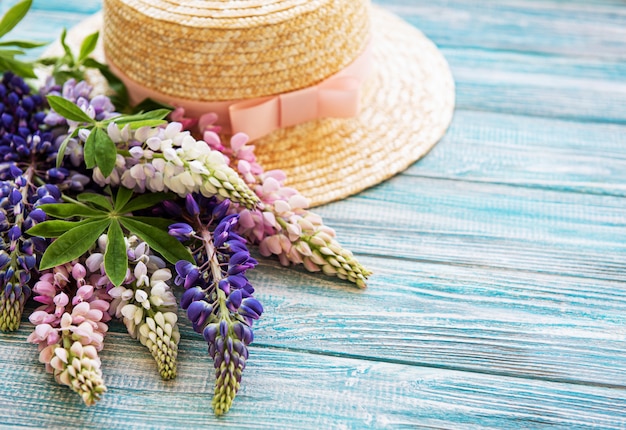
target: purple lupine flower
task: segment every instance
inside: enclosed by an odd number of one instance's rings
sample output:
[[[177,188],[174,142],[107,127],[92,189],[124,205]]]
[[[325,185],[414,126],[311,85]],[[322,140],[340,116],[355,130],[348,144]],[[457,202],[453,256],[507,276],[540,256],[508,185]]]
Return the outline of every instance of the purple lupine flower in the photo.
[[[248,355],[247,345],[253,340],[252,321],[259,318],[263,311],[261,304],[251,295],[255,292],[245,276],[247,270],[256,266],[257,261],[251,257],[246,245],[246,241],[234,231],[238,221],[238,214],[227,214],[230,203],[226,200],[219,202],[214,198],[208,199],[202,196],[188,195],[186,199],[186,220],[196,231],[191,248],[197,250],[194,254],[195,264],[180,260],[176,265],[177,276],[175,282],[184,286],[186,290],[181,299],[181,307],[185,309],[195,331],[202,334],[209,346],[209,355],[213,358],[216,377],[213,405],[215,413],[220,415],[228,411],[239,388],[242,374]]]
[[[45,238],[31,238],[24,236],[24,231],[46,218],[45,212],[37,207],[43,202],[58,202],[54,195],[61,197],[58,189],[52,185],[41,186],[35,189],[32,184],[32,170],[28,169],[26,174],[17,176],[10,180],[0,181],[0,236],[3,250],[0,259],[2,266],[0,270],[0,287],[4,290],[0,295],[0,330],[11,331],[18,328],[25,302],[31,294],[31,290],[28,284],[32,273],[36,272],[37,257],[34,253],[35,249],[43,249],[46,245]],[[11,175],[15,173],[15,169],[10,169]]]
[[[183,242],[189,239],[194,232],[193,228],[189,224],[185,223],[175,223],[170,225],[168,231],[171,236],[175,237],[179,241]]]
[[[7,71],[0,82],[0,180],[5,180],[17,177],[31,165],[41,172],[42,178],[47,180],[48,170],[54,168],[54,163],[60,142],[57,143],[57,136],[45,126],[45,105],[43,97],[39,94],[30,94],[30,89],[21,78]],[[51,178],[56,178],[60,173],[55,170]]]

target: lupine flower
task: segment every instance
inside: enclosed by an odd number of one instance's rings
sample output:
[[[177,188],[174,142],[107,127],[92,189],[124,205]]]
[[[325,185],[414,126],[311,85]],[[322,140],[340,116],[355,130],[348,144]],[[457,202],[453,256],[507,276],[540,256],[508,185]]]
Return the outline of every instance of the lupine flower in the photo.
[[[91,118],[100,121],[112,118],[119,115],[108,96],[100,94],[93,95],[93,87],[85,81],[77,82],[73,79],[69,79],[61,86],[56,83],[53,78],[49,77],[41,91],[45,95],[61,96],[75,104]],[[43,120],[46,125],[63,131],[57,133],[56,143],[59,144],[80,124],[66,119],[53,110],[49,110]],[[84,159],[83,148],[79,138],[71,138],[68,142],[63,156],[76,168],[84,168],[83,163]],[[65,181],[70,188],[75,191],[82,191],[84,187],[91,180],[81,172],[69,171]]]
[[[51,95],[61,96],[77,105],[82,110],[91,118],[99,121],[112,118],[120,114],[114,111],[116,109],[109,98],[103,94],[92,95],[93,87],[85,81],[76,82],[74,79],[68,79],[61,88],[55,83],[53,78],[49,77],[43,90],[44,94]],[[50,126],[69,125],[69,132],[73,131],[79,124],[73,121],[69,121],[51,109],[45,117],[45,123]]]
[[[106,131],[116,145],[131,155],[125,157],[118,153],[114,171],[106,179],[98,167],[94,168],[93,175],[94,181],[102,186],[110,184],[114,186],[121,185],[141,193],[147,191],[158,192],[171,190],[183,198],[186,194],[197,192],[207,197],[216,196],[222,200],[227,198],[240,203],[244,206],[252,208],[257,204],[258,198],[226,163],[222,154],[209,148],[205,142],[196,140],[189,132],[183,131],[181,123],[170,123],[164,128],[143,127],[135,131],[128,126],[120,130],[116,124],[110,124]],[[78,134],[84,141],[88,137],[88,133]]]
[[[303,264],[306,269],[313,272],[321,271],[327,275],[336,276],[354,283],[361,288],[365,288],[367,278],[371,273],[356,260],[351,252],[343,248],[336,240],[334,230],[324,225],[321,217],[308,210],[308,200],[294,189],[283,185],[287,179],[284,172],[277,170],[265,172],[257,162],[253,145],[247,145],[247,136],[241,133],[232,136],[229,149],[223,146],[217,134],[212,131],[205,131],[204,139],[213,149],[218,150],[229,156],[231,164],[236,164],[239,174],[260,199],[263,204],[253,208],[234,207],[240,214],[240,220],[237,231],[253,243],[259,244],[260,253],[264,256],[276,255],[282,265]]]
[[[127,253],[129,260],[130,269],[122,285],[110,289],[108,293],[114,298],[111,307],[110,313],[123,320],[130,335],[138,340],[149,349],[157,364],[160,375],[164,379],[173,379],[176,375],[177,369],[176,362],[180,337],[177,321],[177,305],[176,300],[167,283],[172,276],[170,270],[166,268],[163,260],[151,253],[148,245],[133,236],[127,239],[128,246]],[[101,253],[94,253],[90,258],[89,264],[94,268],[98,268],[103,271],[103,257]],[[104,238],[101,243],[105,244]]]
[[[39,360],[44,363],[48,372],[53,373],[58,383],[66,385],[79,394],[87,406],[94,404],[106,390],[102,377],[99,358],[97,352],[102,349],[104,336],[108,329],[106,322],[110,320],[108,313],[110,299],[98,273],[90,274],[86,266],[76,261],[52,269],[43,274],[33,288],[36,294],[35,300],[43,304],[28,318],[36,326],[27,341],[38,344],[40,353]]]
[[[207,199],[200,196],[188,195],[186,199],[187,220],[194,232],[191,236],[191,248],[197,250],[194,254],[195,264],[184,261],[176,263],[177,276],[175,282],[186,289],[181,299],[181,307],[185,309],[195,331],[202,334],[209,346],[209,354],[213,358],[216,378],[213,402],[215,414],[220,415],[228,411],[239,388],[248,355],[247,347],[253,339],[251,324],[263,313],[263,306],[252,296],[254,290],[245,275],[247,270],[256,266],[257,262],[250,256],[245,240],[234,231],[239,218],[237,214],[227,214],[231,202],[225,200],[220,203],[215,199]],[[179,235],[176,230],[172,235]]]
[[[0,296],[0,330],[7,331],[16,330],[19,326],[25,302],[31,294],[30,282],[32,275],[37,273],[37,250],[41,253],[47,242],[41,238],[24,236],[24,232],[34,225],[46,219],[46,214],[37,207],[41,204],[57,202],[60,196],[59,190],[53,185],[46,185],[35,188],[32,184],[32,170],[27,170],[26,175],[21,175],[21,170],[15,167],[9,170],[11,174],[18,173],[16,177],[11,180],[0,181],[0,236],[2,247],[0,251],[0,285],[2,289]]]
[[[92,345],[85,345],[79,341],[75,341],[70,344],[69,348],[63,347],[58,344],[51,345],[45,348],[40,352],[39,360],[51,368],[58,383],[69,386],[74,391],[80,395],[85,404],[89,406],[93,405],[100,399],[102,394],[107,390],[102,378],[101,363],[96,350]]]

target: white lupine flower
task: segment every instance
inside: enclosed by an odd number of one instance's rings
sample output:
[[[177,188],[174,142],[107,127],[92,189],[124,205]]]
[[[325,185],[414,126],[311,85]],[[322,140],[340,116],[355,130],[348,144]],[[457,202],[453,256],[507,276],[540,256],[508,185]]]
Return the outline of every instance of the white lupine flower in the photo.
[[[50,366],[58,383],[69,386],[71,389],[79,394],[86,405],[93,405],[101,396],[107,390],[102,379],[101,364],[100,360],[94,347],[90,345],[84,346],[78,340],[72,343],[69,350],[55,344],[53,351],[54,356],[50,359]]]
[[[248,207],[254,207],[259,199],[247,186],[234,170],[227,165],[223,155],[218,151],[213,151],[205,141],[198,141],[188,132],[183,132],[181,123],[170,123],[165,129],[144,127],[133,132],[128,125],[121,130],[113,124],[108,127],[107,131],[114,142],[121,143],[128,142],[130,155],[127,159],[117,153],[115,168],[106,179],[98,167],[93,170],[93,180],[103,186],[107,184],[116,185],[120,184],[139,192],[151,191],[156,192],[170,190],[182,196],[195,192],[200,192],[207,197],[218,196],[242,203]]]

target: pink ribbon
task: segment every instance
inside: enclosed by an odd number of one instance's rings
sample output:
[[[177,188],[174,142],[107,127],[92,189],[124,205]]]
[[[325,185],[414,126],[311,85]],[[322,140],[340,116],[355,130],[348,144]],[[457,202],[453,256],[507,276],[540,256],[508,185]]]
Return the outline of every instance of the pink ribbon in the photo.
[[[369,74],[372,64],[371,44],[369,44],[362,54],[344,69],[328,78],[317,85],[290,92],[264,97],[228,101],[206,102],[173,97],[148,88],[132,80],[110,61],[108,63],[111,69],[124,83],[128,90],[131,103],[136,104],[148,98],[185,108],[185,115],[192,118],[198,118],[200,123],[204,123],[203,118],[217,114],[217,121],[213,124],[220,126],[225,133],[234,134],[240,132],[247,134],[251,140],[256,140],[278,129],[296,125],[322,118],[348,118],[356,116],[359,111],[361,87]]]

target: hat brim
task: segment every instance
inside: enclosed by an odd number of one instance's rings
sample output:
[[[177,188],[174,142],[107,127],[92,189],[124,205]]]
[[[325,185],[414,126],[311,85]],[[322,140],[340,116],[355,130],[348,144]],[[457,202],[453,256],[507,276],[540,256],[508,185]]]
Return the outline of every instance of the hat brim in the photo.
[[[395,15],[377,6],[372,6],[371,20],[374,69],[372,76],[364,86],[361,110],[357,117],[348,119],[322,119],[279,130],[255,142],[257,158],[265,170],[280,169],[287,173],[288,184],[310,199],[312,207],[344,198],[377,184],[404,170],[425,155],[442,137],[451,121],[455,102],[454,82],[447,62],[435,45],[421,32]],[[82,22],[70,30],[67,39],[70,46],[79,46],[84,37],[101,28],[103,16],[99,13]],[[95,55],[103,62],[104,57],[100,46]]]

